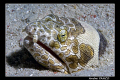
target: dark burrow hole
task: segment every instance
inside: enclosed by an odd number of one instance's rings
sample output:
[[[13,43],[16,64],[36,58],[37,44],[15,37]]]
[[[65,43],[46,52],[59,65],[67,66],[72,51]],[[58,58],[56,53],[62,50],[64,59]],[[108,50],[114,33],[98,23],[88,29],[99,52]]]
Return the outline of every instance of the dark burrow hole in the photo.
[[[99,28],[97,31],[100,37],[99,50],[99,57],[101,57],[104,53],[106,50],[106,46],[107,48],[108,44],[107,40],[104,36],[100,31]]]

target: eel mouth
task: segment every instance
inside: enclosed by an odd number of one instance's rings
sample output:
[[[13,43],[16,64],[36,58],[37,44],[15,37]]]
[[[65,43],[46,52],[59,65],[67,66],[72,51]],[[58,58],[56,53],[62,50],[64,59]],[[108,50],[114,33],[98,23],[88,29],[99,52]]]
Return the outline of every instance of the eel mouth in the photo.
[[[38,45],[42,47],[47,51],[58,60],[64,65],[65,65],[65,62],[52,50],[44,44],[38,40],[37,43]]]
[[[47,51],[55,58],[59,61],[65,66],[66,66],[65,62],[52,50],[44,44],[38,40],[36,43]],[[28,36],[24,39],[28,39],[33,42],[33,38],[32,38],[29,36]]]

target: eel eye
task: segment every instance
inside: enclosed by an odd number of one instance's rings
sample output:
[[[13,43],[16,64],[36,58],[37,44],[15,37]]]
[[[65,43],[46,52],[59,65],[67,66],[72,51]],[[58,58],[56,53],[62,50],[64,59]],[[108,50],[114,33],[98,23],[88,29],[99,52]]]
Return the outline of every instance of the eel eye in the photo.
[[[63,42],[66,41],[67,37],[68,37],[67,34],[67,30],[63,29],[61,30],[60,31],[57,36],[57,38],[59,42]]]

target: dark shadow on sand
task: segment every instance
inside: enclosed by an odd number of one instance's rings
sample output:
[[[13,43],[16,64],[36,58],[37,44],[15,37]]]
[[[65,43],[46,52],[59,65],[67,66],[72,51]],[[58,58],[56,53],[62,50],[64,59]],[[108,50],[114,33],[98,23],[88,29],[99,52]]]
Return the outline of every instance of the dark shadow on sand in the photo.
[[[6,56],[6,62],[11,66],[12,66],[17,69],[18,68],[29,68],[41,70],[48,70],[48,69],[44,67],[35,61],[35,60],[32,56],[27,50],[27,48],[26,50],[23,46],[22,49],[16,52],[12,52],[10,56]]]

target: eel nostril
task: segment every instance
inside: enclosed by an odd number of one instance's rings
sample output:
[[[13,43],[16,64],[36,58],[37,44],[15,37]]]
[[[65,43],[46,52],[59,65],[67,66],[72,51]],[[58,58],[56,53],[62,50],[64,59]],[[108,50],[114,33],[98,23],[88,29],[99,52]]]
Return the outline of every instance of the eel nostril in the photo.
[[[34,27],[34,30],[37,30],[37,27]]]

